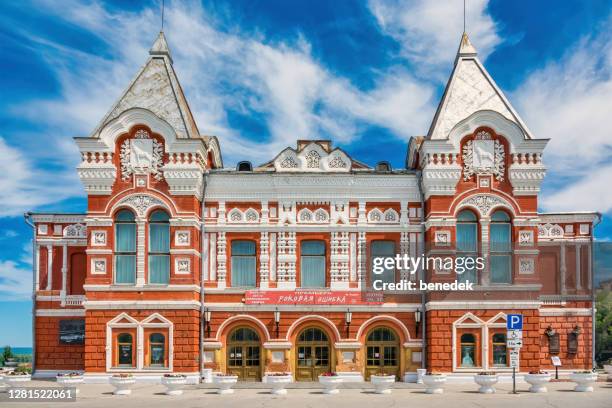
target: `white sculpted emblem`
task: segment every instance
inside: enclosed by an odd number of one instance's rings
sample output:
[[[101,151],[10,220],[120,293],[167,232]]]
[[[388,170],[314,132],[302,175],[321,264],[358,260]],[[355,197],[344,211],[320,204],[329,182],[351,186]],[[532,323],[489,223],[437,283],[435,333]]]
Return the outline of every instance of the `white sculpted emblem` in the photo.
[[[141,129],[136,132],[135,139],[125,140],[121,146],[120,155],[120,159],[123,181],[128,180],[132,174],[144,174],[151,173],[157,181],[162,180],[162,174],[161,170],[163,154],[163,147],[161,143],[154,139],[152,139],[147,131]]]
[[[477,134],[474,140],[470,140],[464,145],[462,158],[464,166],[464,180],[468,180],[474,175],[493,174],[498,181],[504,181],[505,162],[504,164],[505,152],[504,147],[499,140],[492,140],[491,136],[488,132],[482,131]]]

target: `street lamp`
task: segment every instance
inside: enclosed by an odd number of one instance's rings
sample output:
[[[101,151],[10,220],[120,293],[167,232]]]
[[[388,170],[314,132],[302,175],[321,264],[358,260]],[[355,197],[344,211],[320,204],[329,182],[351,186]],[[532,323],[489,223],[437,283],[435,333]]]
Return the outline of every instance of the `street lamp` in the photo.
[[[352,319],[352,313],[349,308],[347,310],[345,313],[346,332],[346,338],[349,338],[349,334],[350,326]]]
[[[211,325],[210,326],[211,318],[211,311],[207,308],[205,308],[204,313],[204,319],[207,333],[207,337],[210,337]]]
[[[280,316],[280,312],[277,307],[274,312],[274,317],[276,332],[276,338],[280,337],[279,336],[279,332]]]
[[[417,337],[418,335],[418,331],[422,316],[422,311],[419,309],[417,309],[414,313],[415,322],[416,332]]]

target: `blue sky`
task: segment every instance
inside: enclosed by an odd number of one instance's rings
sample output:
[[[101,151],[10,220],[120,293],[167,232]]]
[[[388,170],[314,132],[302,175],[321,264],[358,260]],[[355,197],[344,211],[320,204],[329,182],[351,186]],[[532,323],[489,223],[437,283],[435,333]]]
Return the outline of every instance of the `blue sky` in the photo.
[[[436,1],[279,1],[265,0],[183,2],[167,0],[165,30],[174,58],[174,65],[202,133],[218,135],[227,167],[244,158],[262,164],[298,138],[330,138],[358,159],[371,164],[388,159],[396,168],[403,165],[408,137],[426,133],[452,65],[462,30],[462,0]],[[0,314],[4,329],[0,334],[0,344],[30,345],[31,232],[21,217],[26,210],[78,212],[86,208],[83,192],[74,169],[80,159],[71,137],[89,135],[146,59],[148,50],[160,28],[160,1],[1,1],[0,5],[0,48],[3,56],[0,68],[0,175]],[[612,115],[612,1],[528,1],[468,0],[467,30],[487,69],[538,138],[552,138],[543,158],[549,169],[539,204],[545,211],[596,210],[606,214],[597,231],[598,239],[611,240],[612,189],[612,135],[605,125]]]

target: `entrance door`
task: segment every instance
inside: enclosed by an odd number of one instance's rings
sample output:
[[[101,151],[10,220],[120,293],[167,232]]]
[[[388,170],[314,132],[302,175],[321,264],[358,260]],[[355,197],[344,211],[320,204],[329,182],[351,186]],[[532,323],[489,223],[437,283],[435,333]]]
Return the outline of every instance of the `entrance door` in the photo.
[[[255,331],[249,328],[242,327],[235,330],[230,334],[227,346],[227,361],[228,373],[238,376],[240,381],[261,381],[261,346],[259,337]]]
[[[331,371],[330,366],[330,344],[327,336],[321,329],[314,328],[307,328],[300,333],[296,346],[297,353],[296,376],[296,381],[318,381],[318,376],[323,373]]]
[[[394,375],[399,379],[399,343],[398,338],[395,333],[391,329],[384,327],[380,327],[371,331],[368,335],[366,343],[366,381],[369,380],[371,375],[382,372],[382,373]]]

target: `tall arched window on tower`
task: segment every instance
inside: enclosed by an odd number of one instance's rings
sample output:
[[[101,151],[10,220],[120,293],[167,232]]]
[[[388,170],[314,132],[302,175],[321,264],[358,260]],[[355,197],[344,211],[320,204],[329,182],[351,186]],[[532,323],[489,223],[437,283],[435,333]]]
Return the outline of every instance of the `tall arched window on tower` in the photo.
[[[149,216],[149,283],[156,284],[169,284],[170,258],[170,234],[169,217],[167,213],[161,210],[156,210]]]
[[[491,216],[490,233],[490,274],[492,283],[511,283],[512,268],[511,263],[512,259],[511,254],[511,227],[510,218],[506,212],[502,211],[497,211]]]
[[[136,226],[134,214],[128,210],[120,210],[115,217],[115,253],[114,280],[116,284],[134,284],[136,276]]]
[[[478,241],[477,237],[478,225],[476,216],[472,211],[464,210],[457,215],[456,232],[456,237],[457,257],[470,258],[476,259],[478,250]],[[478,283],[476,269],[472,268],[459,275],[458,276],[458,280],[462,282],[470,281],[471,282]]]

